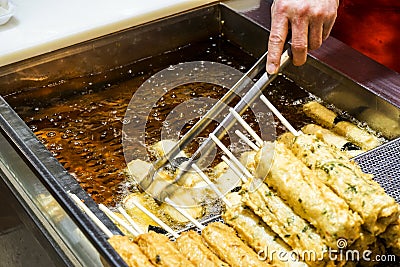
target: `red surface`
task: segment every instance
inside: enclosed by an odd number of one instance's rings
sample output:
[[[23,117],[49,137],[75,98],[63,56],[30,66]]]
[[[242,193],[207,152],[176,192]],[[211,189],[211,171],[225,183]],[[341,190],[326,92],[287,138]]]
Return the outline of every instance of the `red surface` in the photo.
[[[400,64],[399,60],[400,52],[400,0],[377,0],[373,1],[359,0],[342,0],[340,5],[336,22],[331,34],[334,37],[349,45],[360,52],[391,69],[400,73]]]

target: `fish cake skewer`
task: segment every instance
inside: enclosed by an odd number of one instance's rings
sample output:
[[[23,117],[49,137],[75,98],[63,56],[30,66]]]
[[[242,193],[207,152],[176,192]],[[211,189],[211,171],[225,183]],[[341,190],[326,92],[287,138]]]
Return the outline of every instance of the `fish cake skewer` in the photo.
[[[332,130],[338,134],[343,136],[347,138],[347,139],[360,147],[365,150],[369,150],[374,148],[380,145],[381,143],[378,138],[348,121],[344,121],[334,112],[325,107],[316,101],[311,102],[307,103],[303,106],[303,110],[305,114],[314,120],[319,124],[327,128]]]
[[[151,263],[147,257],[141,250],[137,244],[136,244],[126,236],[113,235],[108,241],[111,245],[120,255],[124,260],[129,267],[155,267]]]
[[[245,205],[251,208],[253,212],[259,216],[279,237],[293,249],[298,251],[307,250],[311,250],[316,252],[316,258],[320,259],[324,258],[323,251],[329,249],[325,241],[308,222],[293,212],[294,211],[265,184],[261,184],[257,189],[253,190],[251,188],[247,189],[249,184],[245,184],[241,192]],[[323,266],[322,262],[321,265],[314,265],[317,266]]]
[[[146,256],[150,259],[151,263],[156,266],[169,267],[194,267],[194,265],[184,256],[178,250],[175,245],[167,236],[150,231],[150,232],[142,234],[137,237],[135,241]]]
[[[315,124],[309,124],[301,128],[302,132],[306,134],[312,134],[316,136],[323,141],[328,144],[336,147],[345,153],[348,157],[354,157],[360,154],[366,152],[359,147],[346,139],[346,138],[320,126]]]
[[[384,233],[379,236],[384,239],[386,246],[390,248],[393,252],[396,255],[400,257],[400,215],[397,220],[393,224],[389,225]]]
[[[324,238],[332,248],[336,248],[338,238],[346,238],[349,244],[353,243],[360,235],[362,221],[359,215],[351,210],[346,202],[338,196],[327,186],[316,178],[314,173],[283,144],[279,143],[264,142],[263,146],[256,156],[255,159],[263,170],[270,168],[268,173],[255,171],[258,178],[264,178],[265,183],[275,190],[280,197],[300,216],[310,222]],[[305,134],[303,134],[297,137],[299,138]]]
[[[281,239],[263,222],[261,218],[254,214],[252,211],[241,204],[237,205],[237,206],[227,209],[222,216],[225,222],[226,223],[235,229],[241,239],[243,240],[256,251],[259,256],[263,255],[268,262],[278,267],[289,267],[291,266],[304,267],[308,265],[303,262],[290,260],[290,254],[291,248]],[[275,254],[284,252],[287,257],[287,259],[282,260]]]
[[[385,231],[386,227],[397,219],[399,212],[398,206],[394,199],[385,193],[384,189],[376,182],[372,180],[372,175],[363,173],[359,166],[340,151],[334,147],[326,144],[312,135],[304,135],[296,137],[287,132],[280,140],[286,144],[296,156],[299,159],[312,170],[317,172],[316,178],[331,188],[339,196],[346,201],[352,210],[356,212],[360,215],[364,222],[363,226],[375,236]]]
[[[188,231],[182,233],[179,238],[174,242],[180,252],[182,252],[186,257],[188,259],[194,264],[199,267],[226,267],[230,266],[218,258],[218,256],[213,253],[205,244],[201,236],[197,233],[193,231]]]
[[[213,251],[223,260],[229,264],[233,267],[240,267],[244,266],[248,267],[252,267],[273,266],[266,262],[261,260],[255,252],[248,246],[237,236],[235,231],[230,227],[222,223],[218,222],[214,222],[209,224],[203,229],[202,234],[203,239],[206,241],[212,251]]]

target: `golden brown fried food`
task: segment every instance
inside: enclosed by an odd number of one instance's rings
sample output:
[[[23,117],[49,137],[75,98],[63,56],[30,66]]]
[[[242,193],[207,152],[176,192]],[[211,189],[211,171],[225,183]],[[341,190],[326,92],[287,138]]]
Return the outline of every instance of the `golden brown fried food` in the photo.
[[[396,222],[388,226],[386,230],[380,237],[384,239],[386,246],[392,250],[396,255],[400,257],[400,215]]]
[[[314,101],[307,103],[303,106],[303,110],[305,114],[314,120],[320,125],[332,130],[338,134],[343,136],[350,141],[365,150],[369,150],[376,147],[380,145],[381,143],[377,137],[360,128],[354,124],[348,121],[338,120],[337,114],[317,102]]]
[[[218,256],[213,253],[204,243],[202,237],[197,233],[193,231],[189,231],[187,232],[183,232],[180,236],[175,243],[179,250],[189,260],[196,266],[201,267],[225,267],[230,266],[218,258]]]
[[[351,209],[359,214],[364,222],[363,226],[375,235],[384,232],[387,226],[395,221],[399,215],[398,205],[393,198],[386,194],[382,187],[376,182],[372,180],[372,175],[364,173],[356,163],[352,161],[341,151],[332,146],[328,145],[312,135],[305,134],[295,137],[288,132],[280,141],[284,141],[297,157],[300,160],[316,173],[315,178],[319,180],[328,186],[339,196],[347,202]]]
[[[352,123],[347,121],[340,121],[342,122],[338,122],[333,128],[333,131],[345,137],[350,141],[361,147],[361,148],[365,150],[369,150],[379,146],[381,143],[378,138],[364,130],[358,127]]]
[[[255,252],[249,247],[237,236],[235,231],[230,227],[222,223],[218,222],[208,224],[202,231],[202,236],[206,241],[212,251],[213,251],[223,260],[229,264],[234,267],[254,267],[271,266],[267,262],[260,260]]]
[[[157,266],[170,267],[194,267],[194,265],[181,254],[178,250],[173,242],[169,240],[167,236],[150,231],[149,233],[141,234],[136,238],[136,242],[145,255],[150,259],[151,263]]]
[[[275,254],[280,253],[286,253],[288,256],[291,249],[288,245],[262,221],[262,219],[255,214],[248,208],[242,205],[237,205],[226,210],[222,217],[226,223],[235,229],[241,239],[243,240],[259,254],[257,255],[263,255],[267,261],[275,266],[290,267],[304,267],[308,265],[303,262],[293,260],[288,257],[282,260]]]
[[[303,127],[302,128],[302,132],[308,134],[312,134],[316,136],[323,141],[328,144],[334,146],[343,151],[350,157],[353,157],[365,152],[364,150],[350,142],[344,137],[333,132],[318,125],[314,124],[309,124]]]
[[[120,255],[129,267],[150,267],[154,266],[149,260],[146,255],[144,255],[137,244],[136,244],[126,236],[113,235],[108,241],[111,245]]]
[[[353,243],[360,235],[362,221],[359,215],[351,210],[346,202],[335,194],[330,188],[316,178],[314,173],[283,144],[279,143],[264,142],[263,146],[259,151],[255,159],[261,165],[267,164],[270,168],[269,173],[257,173],[257,178],[264,178],[265,183],[275,190],[280,197],[292,208],[294,212],[311,223],[332,248],[336,248],[338,238],[346,238],[349,244]]]
[[[328,109],[319,103],[314,101],[309,102],[303,105],[303,110],[306,115],[311,118],[319,124],[329,129],[333,127],[334,126],[337,115],[336,113]]]
[[[270,190],[266,184],[262,184],[255,190],[251,189],[247,189],[249,184],[245,184],[241,193],[245,204],[252,209],[254,213],[261,217],[264,222],[285,242],[295,251],[299,251],[308,250],[315,251],[316,255],[315,259],[324,259],[324,261],[328,261],[327,255],[322,252],[328,249],[326,242],[309,223],[299,216],[271,190]],[[325,266],[325,262],[320,262],[314,261],[313,266]]]
[[[162,220],[166,221],[165,216],[157,203],[151,196],[144,192],[133,192],[128,195],[123,199],[122,203],[123,207],[132,219],[134,221],[135,221],[140,228],[142,232],[147,232],[149,225],[158,226],[158,224],[154,222],[151,218],[135,206],[134,202],[137,202],[153,213]]]

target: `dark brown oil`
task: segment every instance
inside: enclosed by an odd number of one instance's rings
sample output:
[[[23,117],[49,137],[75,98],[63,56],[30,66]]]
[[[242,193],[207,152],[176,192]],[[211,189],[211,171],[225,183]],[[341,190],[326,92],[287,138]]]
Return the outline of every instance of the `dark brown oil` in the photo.
[[[96,202],[112,206],[131,189],[124,171],[126,164],[124,157],[122,143],[122,128],[127,107],[132,96],[142,83],[159,70],[166,68],[170,64],[189,61],[200,60],[220,62],[245,72],[255,62],[254,58],[229,42],[219,37],[215,37],[200,43],[192,44],[174,51],[141,62],[142,66],[147,66],[146,70],[136,73],[132,73],[129,66],[111,70],[107,73],[102,73],[65,81],[61,84],[63,88],[67,88],[69,84],[74,88],[78,82],[82,84],[81,89],[62,95],[49,94],[45,98],[47,87],[35,88],[5,97],[8,102],[25,121],[47,148],[76,179],[82,187]],[[160,140],[160,129],[165,118],[175,106],[192,98],[201,96],[219,99],[225,94],[227,88],[205,83],[191,83],[176,88],[164,95],[153,109],[146,125],[146,144],[152,144]],[[309,120],[297,109],[310,96],[293,82],[280,75],[267,89],[265,94],[276,107],[298,128],[304,125]],[[118,77],[109,83],[96,83],[98,76]],[[249,112],[246,116],[251,125],[257,130],[257,123]],[[187,123],[182,131],[183,135],[196,121],[194,120]],[[277,134],[281,133],[286,130],[277,123]],[[202,135],[206,136],[213,128],[215,124],[209,127]],[[195,150],[199,144],[193,144],[189,149],[189,153]],[[53,90],[57,90],[57,86],[53,86]]]

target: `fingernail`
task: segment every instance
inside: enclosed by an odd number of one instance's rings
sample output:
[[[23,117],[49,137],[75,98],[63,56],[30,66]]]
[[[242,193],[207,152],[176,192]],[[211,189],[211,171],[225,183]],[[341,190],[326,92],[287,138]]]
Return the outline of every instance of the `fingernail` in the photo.
[[[275,73],[277,68],[275,64],[271,63],[267,65],[267,71],[269,74],[273,74]]]

